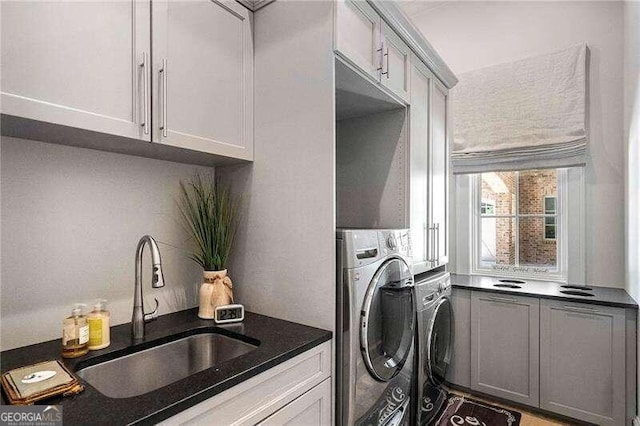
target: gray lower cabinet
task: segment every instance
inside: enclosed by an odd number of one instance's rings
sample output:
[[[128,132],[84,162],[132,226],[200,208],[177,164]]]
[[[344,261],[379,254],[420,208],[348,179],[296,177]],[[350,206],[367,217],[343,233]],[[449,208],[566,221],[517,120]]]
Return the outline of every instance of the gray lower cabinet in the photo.
[[[454,319],[454,351],[452,361],[447,374],[447,379],[450,383],[468,388],[470,387],[470,364],[471,338],[470,334],[471,328],[471,291],[464,289],[452,289],[451,301]]]
[[[540,407],[547,410],[600,425],[621,425],[625,423],[625,310],[621,308],[541,299],[540,317]]]
[[[539,324],[540,303],[537,298],[472,291],[471,298],[471,389],[531,406],[538,406],[539,398]]]

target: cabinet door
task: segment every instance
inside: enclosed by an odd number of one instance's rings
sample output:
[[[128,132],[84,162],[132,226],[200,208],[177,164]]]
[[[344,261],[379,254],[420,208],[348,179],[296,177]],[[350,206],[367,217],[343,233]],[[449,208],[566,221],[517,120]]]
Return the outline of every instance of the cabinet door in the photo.
[[[411,54],[410,48],[406,45],[386,22],[382,21],[381,26],[383,57],[382,55],[381,74],[381,83],[406,101],[409,101],[410,95]]]
[[[447,376],[447,381],[454,384],[468,388],[470,387],[471,337],[471,291],[463,289],[453,289],[451,299],[454,322],[454,345],[453,358]]]
[[[284,407],[258,424],[262,426],[281,425],[318,426],[331,425],[331,394],[332,390],[331,385],[331,378],[326,380]]]
[[[154,0],[152,4],[153,19],[154,141],[193,150],[249,160],[253,160],[253,58],[252,13],[234,1],[219,1],[205,0],[183,1]]]
[[[336,5],[336,15],[335,48],[347,59],[377,80],[379,79],[382,52],[380,45],[380,30],[381,18],[365,0],[339,0]]]
[[[471,300],[471,388],[481,392],[536,407],[539,401],[539,300],[535,298],[472,291]]]
[[[625,330],[624,326],[625,314],[624,309],[610,307],[558,301],[542,300],[540,324],[541,341],[540,354],[540,408],[593,423],[603,425],[623,424],[625,420]]]
[[[415,62],[412,68],[411,80],[410,127],[410,221],[412,244],[412,254],[414,273],[420,273],[429,269],[427,254],[427,232],[429,216],[428,211],[428,175],[429,171],[428,158],[429,130],[429,98],[432,76],[421,63]]]
[[[150,136],[144,132],[145,115],[148,123],[149,106],[144,101],[146,79],[142,68],[143,57],[150,55],[150,1],[89,1],[75,2],[21,1],[3,2],[1,15],[2,113],[62,125],[133,138],[150,140]]]
[[[434,253],[431,257],[436,267],[448,263],[448,175],[449,171],[448,162],[448,91],[434,79],[432,83],[431,98],[431,139],[429,156],[430,160],[430,173],[429,186],[430,200],[432,249]]]

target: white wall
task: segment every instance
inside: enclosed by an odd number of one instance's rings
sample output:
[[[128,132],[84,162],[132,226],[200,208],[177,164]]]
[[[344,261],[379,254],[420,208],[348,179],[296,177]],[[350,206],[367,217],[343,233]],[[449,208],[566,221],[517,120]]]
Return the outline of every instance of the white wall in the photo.
[[[70,314],[71,305],[76,302],[90,303],[96,298],[108,298],[113,324],[130,322],[133,302],[135,249],[140,237],[147,233],[157,238],[162,256],[166,285],[163,289],[152,289],[149,282],[150,260],[146,257],[143,266],[143,288],[148,308],[153,307],[153,297],[159,298],[161,314],[195,306],[197,289],[202,281],[201,269],[186,257],[184,251],[170,246],[188,247],[188,238],[179,223],[175,200],[181,179],[189,179],[197,169],[188,165],[25,140],[1,137],[1,248],[2,254],[1,277],[1,333],[0,346],[2,350],[61,337],[61,320]]]
[[[218,168],[217,172],[245,194],[245,218],[240,230],[230,269],[238,301],[252,311],[333,331],[335,319],[335,202],[334,198],[335,166],[334,56],[332,51],[333,5],[327,1],[277,1],[255,13],[255,161],[253,166]]]
[[[624,2],[624,137],[626,144],[625,156],[626,188],[626,291],[640,303],[640,2],[634,1]],[[640,408],[640,392],[637,392],[638,406]],[[638,353],[638,363],[640,366],[640,353]],[[640,371],[637,382],[640,383]],[[638,342],[640,347],[640,333]]]
[[[487,66],[502,63],[559,49],[581,42],[587,42],[591,52],[590,67],[590,104],[589,147],[590,159],[585,172],[586,192],[586,280],[589,284],[617,287],[624,287],[624,181],[622,84],[623,42],[623,6],[621,2],[584,2],[580,1],[560,2],[507,2],[463,1],[443,3],[410,17],[456,74]]]

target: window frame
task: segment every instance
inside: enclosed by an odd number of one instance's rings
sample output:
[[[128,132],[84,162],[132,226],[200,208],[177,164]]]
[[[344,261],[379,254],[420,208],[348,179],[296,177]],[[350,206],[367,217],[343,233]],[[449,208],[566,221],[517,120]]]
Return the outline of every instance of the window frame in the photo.
[[[557,168],[556,218],[556,228],[557,262],[555,271],[543,267],[525,266],[520,266],[518,262],[514,265],[494,265],[487,267],[481,267],[480,260],[482,250],[481,223],[483,216],[479,213],[482,200],[481,179],[481,172],[471,176],[471,234],[472,238],[470,274],[510,278],[549,280],[567,282],[568,268],[568,225],[566,204],[568,191],[568,173],[566,168]],[[534,217],[544,218],[549,216],[544,214],[520,214],[518,199],[516,198],[516,209],[514,215],[493,215],[497,218],[512,217],[515,222],[515,228],[519,231],[519,218]],[[518,261],[520,241],[516,237],[515,253]],[[516,193],[519,198],[519,175],[516,181]],[[527,170],[508,170],[514,172],[518,172]]]

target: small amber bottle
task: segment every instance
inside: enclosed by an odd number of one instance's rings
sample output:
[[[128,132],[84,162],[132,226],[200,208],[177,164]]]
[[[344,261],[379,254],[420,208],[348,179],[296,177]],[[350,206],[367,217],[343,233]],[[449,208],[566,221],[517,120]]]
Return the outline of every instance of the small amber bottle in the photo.
[[[62,357],[67,358],[75,358],[84,355],[88,352],[89,328],[86,317],[83,313],[83,308],[86,304],[77,303],[72,310],[71,316],[64,319],[63,322],[62,345]]]

